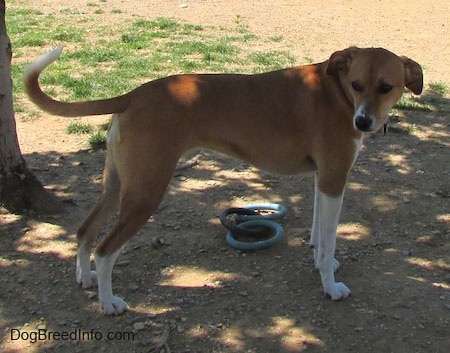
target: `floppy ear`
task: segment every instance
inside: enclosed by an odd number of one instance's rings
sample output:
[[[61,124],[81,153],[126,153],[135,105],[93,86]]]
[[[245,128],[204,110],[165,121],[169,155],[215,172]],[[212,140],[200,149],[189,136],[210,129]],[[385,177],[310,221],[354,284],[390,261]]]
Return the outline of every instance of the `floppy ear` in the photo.
[[[404,56],[400,57],[400,58],[404,64],[405,70],[405,86],[411,90],[415,94],[421,94],[423,87],[423,74],[421,66],[416,62]]]
[[[347,72],[349,69],[354,56],[357,50],[360,50],[356,47],[352,47],[339,51],[332,54],[328,62],[326,70],[326,74],[333,75],[340,71]]]

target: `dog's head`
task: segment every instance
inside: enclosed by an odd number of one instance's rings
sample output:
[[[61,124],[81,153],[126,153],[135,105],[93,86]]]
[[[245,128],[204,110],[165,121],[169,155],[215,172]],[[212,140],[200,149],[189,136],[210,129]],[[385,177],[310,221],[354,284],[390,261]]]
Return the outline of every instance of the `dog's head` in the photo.
[[[341,84],[348,97],[354,105],[354,112],[353,123],[355,128],[363,132],[372,132],[377,130],[386,122],[390,110],[401,96],[406,86],[415,94],[421,94],[423,86],[423,74],[420,65],[407,57],[400,57],[382,48],[369,48],[363,49],[352,47],[347,49],[333,53],[327,64],[326,73],[330,75],[339,75]]]

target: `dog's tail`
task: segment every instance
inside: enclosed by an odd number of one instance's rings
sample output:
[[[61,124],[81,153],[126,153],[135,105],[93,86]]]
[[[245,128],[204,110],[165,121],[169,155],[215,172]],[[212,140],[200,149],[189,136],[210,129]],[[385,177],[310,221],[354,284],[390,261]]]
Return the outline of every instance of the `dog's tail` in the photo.
[[[71,103],[58,101],[50,97],[41,90],[38,80],[41,73],[44,69],[60,57],[63,47],[58,47],[40,57],[34,61],[26,68],[23,79],[25,91],[33,103],[37,105],[42,109],[52,114],[67,117],[71,117],[120,113],[126,109],[130,100],[130,94],[127,94],[113,98],[100,100],[73,102]]]

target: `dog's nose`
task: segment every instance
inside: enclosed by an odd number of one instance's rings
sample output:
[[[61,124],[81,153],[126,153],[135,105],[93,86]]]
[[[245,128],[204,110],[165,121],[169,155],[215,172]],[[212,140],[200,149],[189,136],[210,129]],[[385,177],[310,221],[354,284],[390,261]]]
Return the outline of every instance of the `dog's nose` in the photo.
[[[361,131],[366,132],[370,130],[372,123],[372,119],[369,117],[365,115],[357,115],[355,119],[355,124],[357,128]]]

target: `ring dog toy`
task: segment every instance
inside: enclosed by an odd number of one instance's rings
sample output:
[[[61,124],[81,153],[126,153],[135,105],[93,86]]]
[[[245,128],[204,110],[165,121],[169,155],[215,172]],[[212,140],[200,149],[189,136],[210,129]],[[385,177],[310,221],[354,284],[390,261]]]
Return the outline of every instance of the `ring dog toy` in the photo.
[[[229,230],[226,236],[226,239],[229,245],[239,250],[259,250],[267,248],[274,245],[280,241],[284,234],[284,230],[279,224],[273,221],[281,218],[286,214],[287,210],[283,205],[275,204],[251,204],[240,208],[229,208],[221,212],[219,217],[222,224]],[[236,236],[245,236],[255,238],[269,235],[274,234],[268,238],[251,242],[238,240]],[[228,215],[233,215],[235,223],[229,220]],[[262,214],[262,211],[275,211],[274,213]]]

